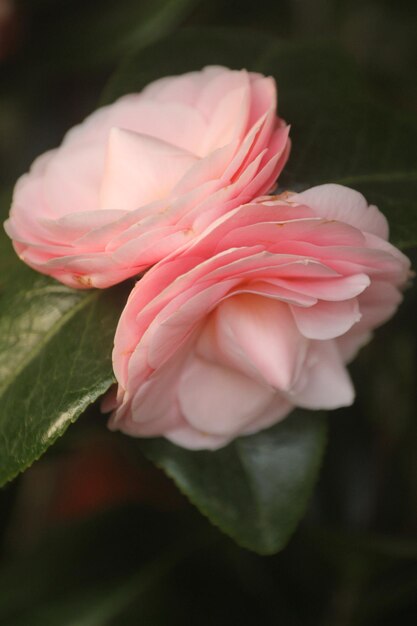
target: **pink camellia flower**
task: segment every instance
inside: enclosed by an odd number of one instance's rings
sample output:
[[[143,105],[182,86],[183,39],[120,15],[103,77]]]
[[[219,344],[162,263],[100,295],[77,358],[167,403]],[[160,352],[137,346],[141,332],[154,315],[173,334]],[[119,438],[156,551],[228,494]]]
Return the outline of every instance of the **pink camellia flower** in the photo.
[[[375,206],[369,206],[361,193],[330,183],[301,193],[265,198],[238,208],[219,219],[189,246],[152,268],[134,288],[121,317],[116,334],[113,360],[118,386],[117,400],[109,395],[103,409],[114,409],[109,426],[135,436],[163,436],[187,448],[219,448],[237,436],[255,432],[283,419],[295,406],[315,409],[332,409],[352,404],[354,391],[345,365],[370,338],[372,330],[393,315],[402,298],[400,291],[409,275],[409,260],[387,241],[388,231],[386,220]]]
[[[276,87],[273,79],[257,74],[214,66],[180,76],[163,78],[147,86],[141,93],[128,95],[94,113],[81,124],[69,131],[60,147],[39,157],[16,185],[10,216],[5,226],[18,254],[28,265],[73,287],[107,287],[139,273],[189,241],[227,211],[271,190],[287,159],[289,151],[288,126],[276,114]]]

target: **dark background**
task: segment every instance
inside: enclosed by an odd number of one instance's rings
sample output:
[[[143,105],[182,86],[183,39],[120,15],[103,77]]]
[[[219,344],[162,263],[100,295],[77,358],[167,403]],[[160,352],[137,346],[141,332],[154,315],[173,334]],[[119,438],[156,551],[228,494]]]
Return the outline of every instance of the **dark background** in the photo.
[[[161,473],[145,461],[132,458],[122,436],[110,434],[94,406],[42,460],[0,493],[0,624],[59,625],[144,624],[148,626],[261,624],[340,626],[410,626],[417,623],[417,548],[416,289],[409,290],[398,316],[377,333],[377,341],[365,348],[351,370],[359,397],[353,408],[338,411],[331,415],[329,442],[321,477],[306,518],[285,551],[273,557],[259,557],[239,548],[211,527],[184,499]],[[417,113],[417,3],[404,0],[287,0],[193,1],[171,22],[155,22],[145,30],[138,29],[157,9],[161,0],[100,0],[0,0],[0,188],[9,189],[39,153],[60,143],[63,133],[93,110],[110,75],[129,50],[144,43],[153,43],[182,26],[237,26],[261,30],[289,40],[331,39],[355,58],[375,98],[394,108]]]

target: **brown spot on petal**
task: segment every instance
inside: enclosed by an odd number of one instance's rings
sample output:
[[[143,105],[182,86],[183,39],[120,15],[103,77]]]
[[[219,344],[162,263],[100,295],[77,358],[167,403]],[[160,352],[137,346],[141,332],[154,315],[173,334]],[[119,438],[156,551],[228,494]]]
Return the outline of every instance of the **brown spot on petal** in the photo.
[[[198,432],[202,437],[207,438],[211,436],[210,433],[204,431],[198,430]]]
[[[73,275],[74,280],[84,287],[88,287],[89,288],[93,286],[92,282],[91,277],[87,276],[77,275]]]
[[[285,191],[281,193],[274,195],[271,196],[271,199],[276,200],[281,200],[288,201],[288,197],[289,198],[294,195],[295,192],[289,191]]]

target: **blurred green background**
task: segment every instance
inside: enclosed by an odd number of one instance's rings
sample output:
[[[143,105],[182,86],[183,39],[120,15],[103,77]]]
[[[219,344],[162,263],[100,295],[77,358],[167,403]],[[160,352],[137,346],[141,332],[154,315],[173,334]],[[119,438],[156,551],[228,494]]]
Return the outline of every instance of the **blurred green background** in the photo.
[[[0,493],[0,625],[183,625],[281,624],[285,626],[414,626],[417,622],[417,406],[416,328],[417,296],[415,288],[407,292],[405,302],[396,318],[377,332],[377,341],[365,348],[351,370],[358,393],[356,406],[331,414],[329,442],[319,483],[306,518],[285,550],[274,557],[260,557],[238,547],[208,524],[157,469],[132,454],[123,436],[107,433],[103,419],[95,406],[38,463]],[[257,0],[117,0],[20,0],[0,0],[0,187],[7,190],[38,154],[60,143],[63,133],[93,110],[110,75],[129,51],[155,42],[185,26],[244,27],[272,33],[287,40],[333,40],[355,58],[375,98],[394,108],[417,114],[417,3],[404,0]],[[410,251],[415,268],[417,255]]]

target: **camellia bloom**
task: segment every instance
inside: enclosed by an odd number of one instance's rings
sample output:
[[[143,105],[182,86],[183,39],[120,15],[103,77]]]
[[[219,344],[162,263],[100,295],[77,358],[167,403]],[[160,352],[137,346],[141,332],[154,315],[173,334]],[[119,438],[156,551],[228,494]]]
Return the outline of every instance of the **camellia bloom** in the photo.
[[[288,127],[276,114],[276,87],[273,79],[261,75],[214,66],[180,76],[163,78],[147,86],[141,93],[128,95],[97,111],[68,133],[60,147],[39,157],[16,185],[10,216],[5,226],[18,254],[28,265],[73,287],[107,287],[139,273],[182,246],[227,211],[271,190],[288,157],[289,150]]]
[[[187,448],[219,448],[239,435],[253,433],[282,419],[294,406],[315,409],[331,409],[352,404],[355,393],[345,365],[370,338],[372,330],[391,317],[402,299],[400,290],[409,276],[409,260],[387,241],[388,229],[385,217],[358,192],[333,184],[313,188],[302,193],[265,198],[238,208],[218,220],[190,245],[151,269],[133,289],[118,325],[113,355],[114,369],[119,384],[117,398],[108,397],[105,409],[114,408],[109,427],[137,436],[163,436]]]

